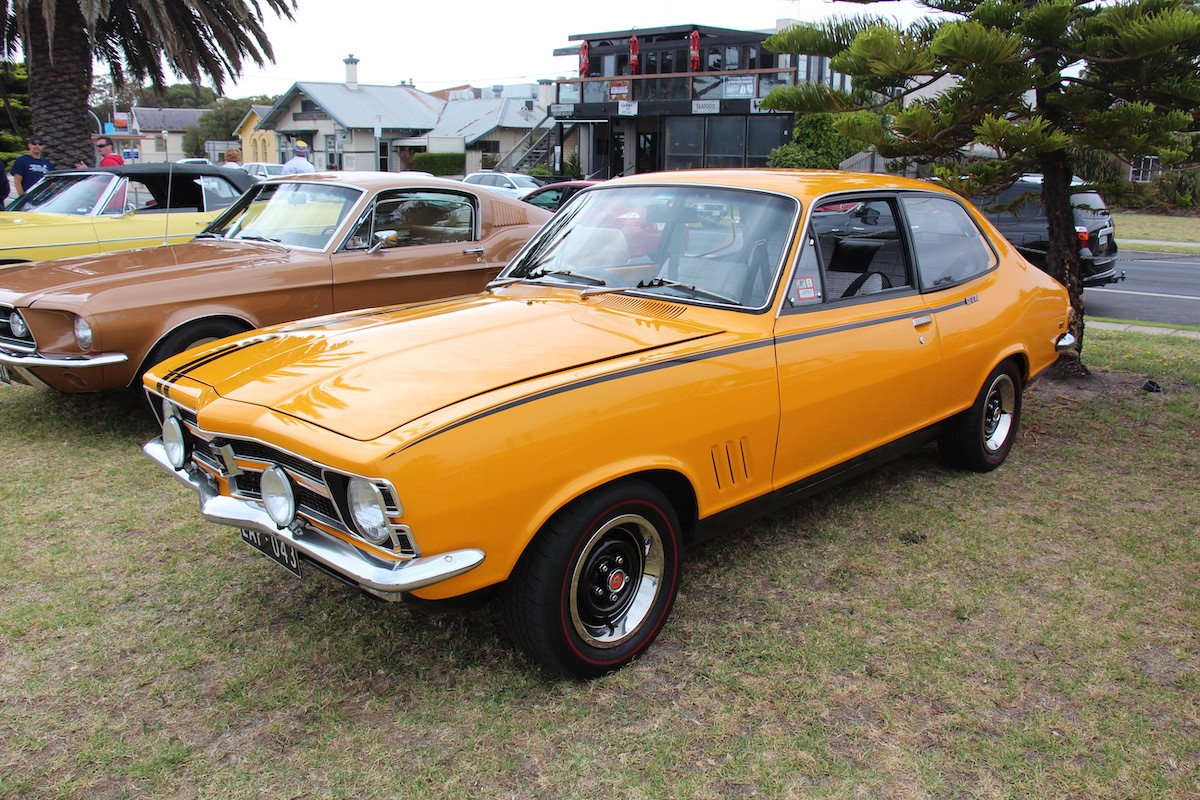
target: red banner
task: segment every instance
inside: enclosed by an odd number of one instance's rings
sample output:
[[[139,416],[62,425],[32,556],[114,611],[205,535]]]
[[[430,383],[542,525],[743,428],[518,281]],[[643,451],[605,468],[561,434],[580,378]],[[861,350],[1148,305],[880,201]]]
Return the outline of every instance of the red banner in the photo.
[[[637,35],[630,37],[629,44],[629,63],[630,73],[635,75],[640,73],[640,50]]]
[[[693,30],[689,36],[689,62],[691,71],[699,71],[701,62],[700,37],[698,30]]]
[[[589,50],[589,46],[587,41],[581,42],[580,50],[579,73],[579,77],[586,77],[588,74]]]

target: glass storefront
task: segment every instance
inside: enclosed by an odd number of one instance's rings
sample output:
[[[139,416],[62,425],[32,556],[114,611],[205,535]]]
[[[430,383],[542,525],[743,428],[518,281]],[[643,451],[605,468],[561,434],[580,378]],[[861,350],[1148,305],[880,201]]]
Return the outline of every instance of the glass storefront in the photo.
[[[754,115],[671,116],[664,120],[665,149],[662,168],[669,170],[700,168],[729,168],[765,166],[771,150],[788,142],[791,134],[792,116],[783,114],[762,114]]]

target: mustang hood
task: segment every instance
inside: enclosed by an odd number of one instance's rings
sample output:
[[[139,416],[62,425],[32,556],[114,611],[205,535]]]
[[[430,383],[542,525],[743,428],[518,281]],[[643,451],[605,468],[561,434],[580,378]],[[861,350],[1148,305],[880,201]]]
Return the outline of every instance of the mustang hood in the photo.
[[[610,359],[717,334],[720,329],[674,320],[623,313],[577,299],[534,300],[482,296],[424,306],[322,321],[319,326],[301,323],[274,333],[259,333],[235,347],[228,345],[167,364],[175,368],[157,376],[170,381],[182,376],[212,386],[219,394],[234,400],[272,408],[358,440],[372,440],[427,414],[493,390]]]
[[[253,261],[287,259],[287,252],[273,245],[215,240],[201,240],[188,243],[89,256],[83,256],[40,262],[0,270],[0,295],[32,305],[36,299],[52,293],[56,299],[82,301],[99,292],[127,284],[143,285],[158,280],[170,279],[185,271],[202,272],[207,269],[223,270],[222,280],[229,280],[228,263],[247,265]]]

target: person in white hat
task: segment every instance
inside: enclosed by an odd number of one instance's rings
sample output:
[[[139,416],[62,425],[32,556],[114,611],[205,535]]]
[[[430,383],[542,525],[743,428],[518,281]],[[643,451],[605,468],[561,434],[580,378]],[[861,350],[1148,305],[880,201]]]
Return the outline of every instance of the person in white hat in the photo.
[[[316,171],[314,165],[308,160],[309,148],[306,142],[297,139],[293,146],[294,157],[285,163],[283,167],[282,174],[301,174],[312,173]]]

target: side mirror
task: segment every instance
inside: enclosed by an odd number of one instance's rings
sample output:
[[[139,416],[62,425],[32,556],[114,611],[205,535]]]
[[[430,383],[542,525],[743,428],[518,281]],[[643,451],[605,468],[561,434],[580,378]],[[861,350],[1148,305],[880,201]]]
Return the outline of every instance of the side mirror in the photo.
[[[368,254],[372,254],[385,247],[394,247],[398,242],[398,233],[394,230],[382,230],[374,233],[374,241],[367,251]]]

